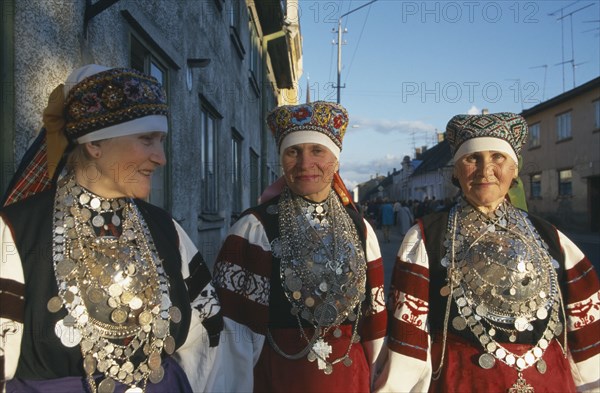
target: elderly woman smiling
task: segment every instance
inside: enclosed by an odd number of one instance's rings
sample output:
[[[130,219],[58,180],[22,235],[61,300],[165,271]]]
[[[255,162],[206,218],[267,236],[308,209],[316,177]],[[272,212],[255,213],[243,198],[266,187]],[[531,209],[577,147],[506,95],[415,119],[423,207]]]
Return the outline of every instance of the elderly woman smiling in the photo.
[[[348,121],[346,110],[337,104],[325,102],[278,107],[269,114],[268,121],[279,147],[283,176],[272,188],[272,198],[245,212],[232,228],[218,256],[214,274],[215,286],[222,301],[226,335],[242,335],[242,339],[221,344],[220,354],[235,372],[231,376],[224,374],[214,379],[219,383],[211,388],[215,391],[327,392],[364,392],[370,390],[372,378],[375,374],[375,363],[383,343],[386,317],[383,292],[383,272],[379,247],[373,231],[352,206],[346,190],[336,173],[344,134]]]
[[[123,392],[204,391],[214,360],[222,322],[209,271],[200,254],[184,231],[165,211],[144,201],[150,193],[152,173],[166,162],[163,144],[168,128],[166,96],[156,79],[135,70],[89,65],[73,71],[66,81],[54,90],[44,113],[44,128],[27,154],[5,198],[5,206],[0,212],[0,246],[4,253],[0,273],[0,320],[3,330],[0,344],[1,382],[6,381],[7,392]],[[67,168],[59,179],[57,167],[67,157]],[[4,326],[15,328],[4,336]]]
[[[400,248],[392,280],[389,307],[392,314],[388,331],[388,358],[376,389],[382,391],[428,391],[461,392],[505,391],[514,392],[553,391],[568,392],[597,389],[600,383],[598,321],[600,306],[598,278],[590,262],[568,238],[549,223],[514,207],[506,197],[518,174],[518,155],[527,136],[527,125],[522,117],[508,112],[484,115],[457,115],[448,122],[446,135],[454,155],[454,183],[460,186],[462,197],[451,210],[424,216],[407,234]]]

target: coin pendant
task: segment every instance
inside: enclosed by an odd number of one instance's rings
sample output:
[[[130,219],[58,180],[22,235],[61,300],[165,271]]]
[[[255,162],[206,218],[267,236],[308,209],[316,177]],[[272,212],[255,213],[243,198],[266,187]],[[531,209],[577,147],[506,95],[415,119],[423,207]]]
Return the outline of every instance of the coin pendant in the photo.
[[[488,353],[484,353],[479,357],[478,361],[480,366],[484,369],[491,369],[495,364],[495,359],[492,355]]]
[[[90,202],[90,206],[95,210],[99,208],[101,206],[101,202],[98,198],[94,197],[95,198],[92,198]]]
[[[158,370],[161,366],[161,358],[159,353],[155,351],[153,352],[152,352],[148,358],[148,365],[151,370]]]
[[[103,291],[97,288],[90,288],[87,293],[89,299],[92,303],[96,304],[100,303],[104,299],[104,295]]]
[[[514,365],[516,361],[515,356],[512,354],[508,354],[505,359],[506,364],[510,366]]]
[[[448,296],[451,293],[450,288],[447,284],[440,289],[440,295],[444,297]]]
[[[467,325],[463,317],[459,316],[456,316],[452,321],[452,325],[456,330],[461,331],[465,329]]]
[[[337,328],[336,328],[333,333],[334,337],[339,338],[342,336],[342,332],[341,329]]]
[[[517,331],[522,332],[526,330],[528,325],[528,322],[526,318],[522,317],[515,318],[514,325]]]
[[[71,274],[76,267],[76,264],[70,259],[65,259],[56,264],[56,273],[59,277],[64,278],[65,278]]]
[[[285,283],[288,289],[293,292],[300,291],[301,288],[302,290],[303,284],[303,283],[301,279],[297,277],[292,276],[288,276],[285,281]]]
[[[62,301],[58,296],[54,296],[49,300],[47,304],[47,308],[51,313],[55,313],[59,311],[62,307]]]
[[[60,339],[62,344],[66,347],[71,348],[77,346],[81,341],[82,337],[81,333],[78,329],[73,327],[65,326],[63,320],[59,320],[55,326],[55,333]]]
[[[160,365],[159,368],[150,372],[149,377],[150,382],[154,384],[161,382],[164,376],[164,368]]]
[[[114,310],[113,310],[111,314],[111,320],[116,323],[121,324],[125,322],[127,320],[128,314],[124,309],[118,308]]]
[[[129,307],[133,310],[139,310],[143,305],[143,301],[138,296],[134,296],[128,303]]]
[[[95,358],[94,358],[92,354],[87,354],[84,359],[83,365],[84,369],[86,372],[86,374],[91,375],[95,372],[97,363]]]
[[[143,392],[142,388],[135,386],[129,388],[124,392],[127,393],[143,393]]]
[[[175,341],[173,337],[169,335],[164,340],[164,349],[166,353],[170,355],[174,352],[175,348]]]
[[[542,359],[541,358],[537,361],[536,366],[537,369],[541,374],[545,374],[547,370],[547,366],[546,362]]]
[[[96,215],[92,220],[92,225],[96,227],[102,227],[105,223],[104,217],[100,215]]]
[[[325,368],[324,371],[325,374],[328,375],[332,374],[333,370],[333,366],[329,363],[327,363]]]
[[[309,353],[307,355],[307,360],[310,362],[314,362],[316,359],[316,355],[313,351],[309,351]]]
[[[350,367],[351,366],[353,362],[351,358],[350,357],[346,357],[343,361],[343,363],[346,367]]]
[[[90,196],[88,194],[84,193],[80,195],[79,198],[80,203],[84,205],[87,204],[90,200]]]
[[[98,385],[98,393],[113,393],[115,388],[115,381],[111,378],[105,378],[105,379],[101,381]]]
[[[169,314],[171,318],[171,321],[175,323],[179,323],[181,320],[182,316],[181,312],[179,308],[175,306],[173,306],[169,308]]]

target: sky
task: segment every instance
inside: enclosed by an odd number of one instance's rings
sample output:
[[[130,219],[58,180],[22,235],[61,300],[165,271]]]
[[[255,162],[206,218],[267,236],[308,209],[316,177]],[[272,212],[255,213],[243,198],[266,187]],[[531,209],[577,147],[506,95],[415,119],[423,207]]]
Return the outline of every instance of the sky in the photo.
[[[336,101],[338,68],[337,29],[340,15],[351,13],[341,18],[342,29],[340,102],[349,111],[350,123],[344,139],[340,162],[340,174],[350,189],[376,175],[386,175],[395,168],[400,169],[403,156],[414,158],[415,147],[432,146],[437,142],[436,133],[441,133],[452,116],[462,113],[480,113],[484,108],[492,112],[520,112],[600,76],[600,0],[558,1],[416,1],[378,0],[364,7],[370,1],[351,1],[299,0],[300,27],[303,40],[303,74],[299,82],[300,102],[304,102],[309,88],[311,100]]]

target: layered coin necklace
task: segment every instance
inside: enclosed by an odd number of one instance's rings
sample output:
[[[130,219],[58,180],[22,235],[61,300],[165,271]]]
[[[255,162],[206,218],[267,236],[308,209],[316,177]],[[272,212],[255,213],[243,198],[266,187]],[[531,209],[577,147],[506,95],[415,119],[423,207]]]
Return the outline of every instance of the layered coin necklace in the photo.
[[[434,376],[438,375],[442,368],[449,318],[451,299],[456,304],[459,315],[453,318],[452,325],[458,331],[468,328],[482,345],[484,352],[479,358],[479,365],[486,370],[492,368],[497,360],[517,370],[517,380],[508,392],[534,392],[532,388],[523,377],[522,371],[534,365],[542,375],[548,368],[542,356],[554,337],[564,336],[563,353],[566,347],[566,331],[559,315],[565,316],[556,271],[558,263],[550,257],[547,244],[541,238],[525,214],[504,201],[491,216],[486,215],[463,200],[453,208],[449,215],[447,235],[444,244],[447,251],[441,262],[447,269],[447,285],[441,289],[441,296],[448,296],[444,327],[444,340],[441,364]],[[508,342],[517,342],[519,333],[532,332],[535,324],[542,324],[545,328],[536,344],[525,353],[520,355],[512,353],[495,338],[500,335],[508,336]]]
[[[268,338],[273,348],[281,355],[289,359],[299,359],[305,356],[312,362],[317,361],[318,368],[326,374],[333,373],[333,365],[341,362],[348,367],[353,363],[349,355],[352,345],[360,341],[357,329],[361,311],[360,303],[365,299],[366,273],[366,259],[354,223],[333,191],[323,203],[313,203],[293,194],[286,187],[278,203],[280,238],[274,239],[271,245],[274,256],[281,259],[280,276],[286,296],[292,305],[290,313],[296,317],[301,333],[308,345],[296,354],[286,354],[276,345],[269,331]],[[344,355],[334,360],[328,360],[333,348],[325,340],[326,334],[331,331],[334,337],[341,338],[342,332],[339,325],[346,320],[354,322],[350,342]],[[300,317],[314,326],[314,335],[310,338],[306,336]]]
[[[163,351],[169,355],[175,351],[175,340],[170,334],[170,321],[177,323],[181,320],[181,311],[170,303],[168,278],[163,268],[147,225],[134,203],[126,199],[108,199],[100,197],[79,186],[72,175],[59,181],[55,197],[54,209],[53,258],[59,294],[48,301],[48,311],[57,312],[64,306],[68,314],[56,323],[55,332],[65,347],[80,346],[85,370],[92,392],[113,393],[117,381],[129,386],[128,392],[144,392],[148,381],[159,384],[164,375],[161,358]],[[96,232],[104,233],[111,228],[120,235],[98,236]],[[96,372],[102,373],[104,378],[96,387],[94,376]]]

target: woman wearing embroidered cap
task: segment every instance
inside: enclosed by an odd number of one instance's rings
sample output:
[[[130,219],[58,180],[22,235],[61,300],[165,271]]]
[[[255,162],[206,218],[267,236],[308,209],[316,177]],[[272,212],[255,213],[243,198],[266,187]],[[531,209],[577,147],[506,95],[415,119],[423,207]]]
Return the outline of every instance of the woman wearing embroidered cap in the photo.
[[[407,234],[400,248],[392,282],[389,308],[392,314],[388,331],[388,359],[377,386],[379,391],[512,392],[568,392],[594,390],[600,388],[600,341],[598,323],[600,312],[600,288],[597,275],[590,262],[568,238],[550,224],[513,206],[506,197],[518,174],[518,155],[527,136],[527,125],[521,116],[509,113],[482,115],[457,115],[448,122],[446,136],[454,154],[454,180],[462,192],[462,198],[450,210],[423,217]]]
[[[362,392],[369,391],[376,360],[382,346],[386,322],[383,288],[383,267],[377,240],[372,229],[353,208],[346,189],[337,174],[339,156],[348,119],[346,110],[339,105],[326,102],[315,102],[308,104],[278,107],[270,113],[267,120],[278,144],[284,176],[263,194],[262,204],[247,211],[232,228],[217,258],[214,275],[215,286],[222,302],[224,321],[224,336],[232,338],[219,347],[220,359],[229,364],[231,374],[221,374],[215,380],[215,391],[243,391]],[[266,194],[274,197],[265,201]]]
[[[54,89],[44,114],[44,128],[26,155],[4,199],[4,207],[0,212],[0,237],[3,253],[0,286],[2,338],[0,351],[7,391],[56,392],[126,392],[203,391],[214,360],[222,321],[210,274],[199,253],[183,230],[166,212],[143,201],[149,195],[152,172],[165,163],[163,143],[167,130],[167,107],[164,92],[155,79],[134,70],[88,65],[72,72],[65,84]],[[63,156],[68,156],[64,175],[58,180]]]

